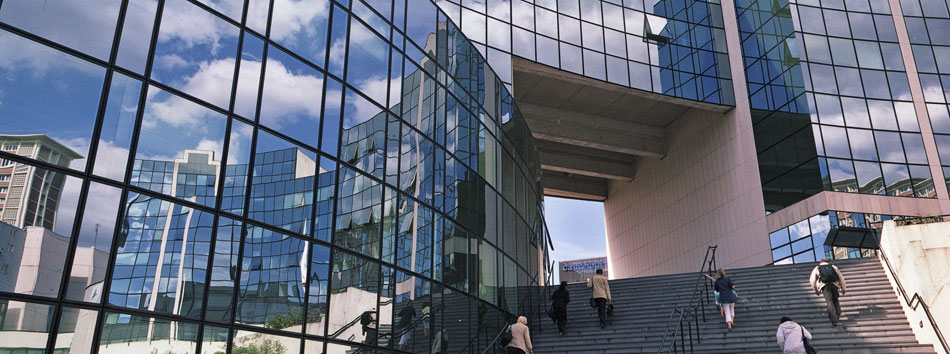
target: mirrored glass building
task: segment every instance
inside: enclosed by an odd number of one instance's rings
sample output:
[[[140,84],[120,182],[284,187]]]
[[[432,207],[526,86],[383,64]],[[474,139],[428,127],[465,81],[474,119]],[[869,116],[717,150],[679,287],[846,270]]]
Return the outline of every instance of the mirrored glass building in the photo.
[[[535,137],[542,165],[544,194],[605,201],[609,260],[613,276],[623,277],[691,271],[690,259],[701,258],[708,245],[719,244],[729,267],[847,258],[873,254],[874,243],[848,242],[838,231],[879,228],[883,220],[929,218],[947,216],[946,169],[947,98],[941,62],[943,26],[948,12],[947,1],[889,1],[885,0],[799,1],[516,0],[480,1],[451,0],[437,2],[513,87],[515,98]]]
[[[532,137],[507,87],[457,25],[432,2],[230,1],[130,1],[40,3],[7,0],[0,3],[0,128],[0,351],[23,353],[271,353],[469,352],[482,350],[512,316],[543,313],[536,296],[545,279],[545,232],[541,209],[541,171]]]
[[[943,36],[950,14],[945,0],[707,0],[132,0],[58,1],[0,0],[0,351],[40,353],[481,353],[512,316],[543,317],[542,289],[552,273],[542,202],[544,195],[604,201],[611,277],[625,277],[690,271],[709,245],[718,245],[722,265],[734,267],[868,256],[876,246],[847,238],[889,220],[950,216],[946,176],[950,171],[950,66]]]

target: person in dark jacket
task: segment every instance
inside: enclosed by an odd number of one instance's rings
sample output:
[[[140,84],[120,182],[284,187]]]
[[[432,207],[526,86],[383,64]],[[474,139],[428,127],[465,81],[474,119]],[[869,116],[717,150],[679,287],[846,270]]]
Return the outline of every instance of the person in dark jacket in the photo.
[[[406,304],[406,307],[401,310],[398,314],[399,320],[396,326],[397,332],[401,331],[404,332],[401,337],[399,343],[398,348],[402,350],[406,350],[412,337],[413,328],[411,326],[413,318],[416,316],[416,312],[413,306],[413,300],[409,299]]]
[[[559,288],[552,293],[551,298],[554,315],[559,331],[560,335],[564,336],[567,318],[567,306],[570,301],[570,295],[566,288],[568,282],[564,281],[561,281]]]
[[[362,329],[362,332],[365,337],[365,343],[373,345],[377,344],[377,334],[378,330],[376,318],[376,310],[374,307],[372,310],[366,311],[362,313],[360,317],[360,321]]]
[[[706,275],[709,279],[714,281],[714,288],[718,295],[718,301],[721,307],[721,311],[724,315],[728,330],[731,331],[733,327],[734,313],[734,306],[738,299],[734,291],[735,285],[731,279],[727,278],[724,270],[720,268],[716,273],[715,279],[707,275]]]

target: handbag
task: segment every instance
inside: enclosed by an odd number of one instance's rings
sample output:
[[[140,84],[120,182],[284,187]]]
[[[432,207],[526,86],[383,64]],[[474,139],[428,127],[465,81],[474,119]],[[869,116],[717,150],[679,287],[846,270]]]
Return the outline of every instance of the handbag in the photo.
[[[800,326],[802,336],[803,346],[807,354],[815,354],[818,352],[817,351],[814,347],[809,344],[807,338],[805,337],[804,328]]]
[[[594,298],[590,298],[590,306],[591,308],[595,308],[597,307],[596,300]]]
[[[546,313],[549,318],[556,323],[557,322],[557,318],[554,304],[553,303],[549,309],[548,309]]]

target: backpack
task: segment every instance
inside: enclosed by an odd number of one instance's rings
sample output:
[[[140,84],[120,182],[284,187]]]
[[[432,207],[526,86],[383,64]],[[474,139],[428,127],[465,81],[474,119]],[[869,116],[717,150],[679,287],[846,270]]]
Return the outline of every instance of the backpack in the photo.
[[[360,322],[363,327],[369,326],[373,321],[372,315],[373,311],[365,311],[360,317]]]
[[[510,343],[513,338],[510,325],[507,325],[505,329],[502,333],[499,339],[499,344],[504,347],[505,347]]]
[[[832,265],[828,264],[818,265],[818,276],[819,280],[823,283],[831,283],[839,281],[837,273]]]

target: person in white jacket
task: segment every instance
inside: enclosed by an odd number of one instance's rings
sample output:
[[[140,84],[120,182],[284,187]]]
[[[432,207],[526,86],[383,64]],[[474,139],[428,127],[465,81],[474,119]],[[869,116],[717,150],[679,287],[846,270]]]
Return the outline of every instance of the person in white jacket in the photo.
[[[782,317],[776,334],[778,345],[782,349],[784,354],[807,354],[804,345],[803,336],[809,340],[811,340],[812,336],[810,332],[802,326],[793,321],[788,317]]]

